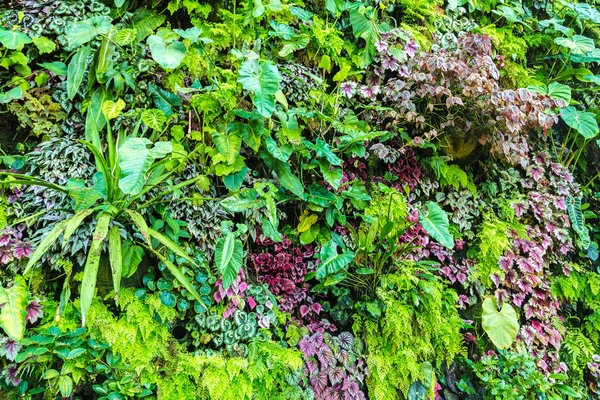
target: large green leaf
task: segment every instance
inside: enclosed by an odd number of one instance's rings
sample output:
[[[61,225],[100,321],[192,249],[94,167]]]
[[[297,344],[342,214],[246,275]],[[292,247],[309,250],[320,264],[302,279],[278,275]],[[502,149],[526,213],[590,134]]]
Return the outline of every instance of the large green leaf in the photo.
[[[564,37],[555,38],[554,42],[559,45],[570,49],[573,54],[585,54],[594,50],[595,47],[593,39],[580,35],[574,35],[570,38]]]
[[[67,24],[65,31],[65,35],[71,49],[76,48],[90,41],[100,34],[106,34],[112,29],[111,19],[106,16],[95,16],[83,21]]]
[[[36,247],[29,260],[23,272],[23,275],[27,274],[32,267],[36,264],[47,251],[58,239],[65,229],[69,221],[69,219],[60,222],[44,237]]]
[[[275,95],[279,90],[279,84],[282,78],[275,64],[270,61],[265,61],[260,63],[258,59],[249,59],[240,65],[238,82],[241,83],[244,89],[254,93],[253,103],[259,113],[265,117],[270,117],[275,109]]]
[[[23,95],[23,91],[21,87],[16,87],[11,89],[6,92],[0,93],[0,104],[3,104],[11,102],[11,101],[20,99]]]
[[[8,30],[0,28],[0,42],[5,48],[13,50],[20,49],[23,45],[27,44],[32,43],[31,38],[23,32]]]
[[[174,69],[178,67],[186,56],[186,47],[182,42],[174,41],[167,43],[160,36],[152,35],[147,38],[147,44],[149,45],[152,57],[160,66],[166,69]]]
[[[87,65],[87,60],[92,51],[92,49],[88,46],[80,48],[74,55],[69,63],[67,73],[67,92],[69,99],[73,100],[83,80]]]
[[[528,89],[536,92],[543,95],[546,95],[554,99],[564,100],[568,105],[571,99],[571,88],[567,85],[561,84],[557,82],[553,82],[546,86],[537,86],[533,85],[528,87]]]
[[[335,274],[347,266],[354,258],[355,254],[351,252],[346,251],[341,254],[338,254],[337,249],[338,245],[333,239],[322,246],[320,256],[321,262],[317,265],[316,276],[317,279],[323,279],[329,275]]]
[[[142,112],[141,117],[142,122],[150,128],[158,131],[162,131],[164,127],[167,120],[165,113],[161,110],[157,109],[147,109]]]
[[[217,149],[222,155],[226,157],[227,164],[233,164],[238,156],[240,152],[242,140],[240,137],[233,133],[225,134],[218,132],[214,132],[212,135],[213,141]]]
[[[98,89],[93,92],[90,103],[87,107],[85,129],[85,139],[98,148],[100,148],[101,144],[99,132],[103,129],[106,124],[106,120],[102,111],[103,104],[107,97],[106,91],[102,89]]]
[[[259,198],[256,190],[251,188],[244,188],[239,193],[226,198],[221,201],[221,206],[227,210],[233,212],[244,212],[249,210],[261,208],[265,206],[265,201],[261,198]]]
[[[290,41],[284,42],[284,46],[282,48],[278,53],[280,57],[285,57],[290,54],[298,50],[305,48],[309,43],[310,39],[308,34],[300,34],[302,35],[297,35],[293,37]]]
[[[53,62],[41,63],[40,62],[39,66],[48,70],[56,75],[63,76],[67,76],[67,67],[65,63],[58,61]]]
[[[499,312],[497,302],[492,298],[487,298],[483,301],[482,308],[482,324],[483,328],[497,348],[501,349],[505,349],[511,346],[515,339],[519,329],[519,325],[516,313],[513,307],[505,302]]]
[[[140,42],[149,35],[156,29],[162,25],[166,19],[166,15],[160,15],[156,14],[152,11],[144,8],[139,8],[135,13],[133,17],[133,25],[136,31],[136,41]]]
[[[561,116],[567,125],[579,132],[585,139],[591,139],[597,135],[599,131],[599,129],[595,114],[591,112],[587,112],[581,111],[572,106],[569,106],[561,111]]]
[[[78,212],[68,220],[63,234],[62,245],[64,247],[72,235],[80,225],[86,217],[90,215],[94,210],[90,208]]]
[[[139,194],[142,190],[146,181],[146,175],[149,171],[155,159],[164,157],[168,154],[172,152],[172,144],[169,142],[159,142],[155,143],[153,148],[148,148],[152,143],[149,139],[143,138],[127,138],[123,144],[119,147],[119,154],[120,156],[119,165],[121,169],[121,176],[119,180],[119,187],[125,194],[134,195]]]
[[[18,342],[22,340],[25,332],[26,318],[27,313],[26,309],[30,298],[25,279],[21,276],[17,275],[14,280],[13,286],[7,289],[0,286],[0,305],[2,305],[2,309],[0,313],[0,326],[8,336]]]
[[[149,91],[152,95],[153,100],[157,108],[164,112],[166,116],[170,116],[174,114],[173,107],[179,107],[182,105],[182,101],[180,97],[173,93],[167,91],[158,86],[151,82],[148,86]]]
[[[93,177],[93,187],[87,187],[82,179],[71,179],[67,182],[66,187],[69,192],[69,196],[75,200],[75,212],[78,212],[94,206],[98,200],[105,199],[107,198],[106,182],[105,182],[103,174],[100,172],[96,172]]]
[[[215,260],[216,266],[222,277],[223,288],[226,289],[232,284],[237,277],[243,262],[243,245],[241,241],[236,238],[235,234],[231,232],[227,232],[224,238],[220,238],[217,242],[215,250]]]
[[[97,280],[97,276],[102,250],[102,244],[108,234],[110,222],[112,218],[109,213],[103,213],[99,218],[93,234],[92,240],[84,268],[80,291],[80,305],[82,317],[82,326],[85,326],[85,319],[91,305],[95,292]]]
[[[581,247],[583,250],[587,250],[591,243],[590,235],[589,234],[589,229],[585,225],[584,217],[581,208],[581,197],[574,198],[569,195],[566,199],[568,213],[573,229],[578,235],[581,241]]]
[[[454,248],[454,240],[449,231],[449,222],[445,211],[434,202],[428,202],[427,207],[428,211],[426,216],[419,211],[419,220],[422,226],[431,237],[447,248]]]

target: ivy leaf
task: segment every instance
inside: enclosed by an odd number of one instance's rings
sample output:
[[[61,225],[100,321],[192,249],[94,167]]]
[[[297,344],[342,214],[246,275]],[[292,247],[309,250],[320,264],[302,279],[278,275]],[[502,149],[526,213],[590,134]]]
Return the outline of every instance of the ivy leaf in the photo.
[[[499,312],[498,305],[495,299],[491,298],[487,298],[483,301],[482,324],[483,328],[486,332],[495,346],[500,349],[505,349],[511,346],[515,339],[519,329],[519,325],[516,313],[513,307],[509,304],[505,302]]]
[[[83,21],[70,24],[66,27],[65,32],[66,39],[69,43],[69,47],[73,49],[78,47],[90,41],[100,34],[107,34],[112,28],[111,18],[104,16],[95,16]]]
[[[426,216],[419,211],[419,220],[422,226],[430,236],[444,246],[451,249],[454,247],[454,240],[449,231],[449,223],[448,218],[444,210],[439,205],[434,202],[428,202],[427,207],[428,211]]]
[[[67,91],[69,99],[73,100],[83,80],[87,65],[87,60],[92,51],[92,49],[88,46],[80,48],[75,54],[69,63],[67,73]]]
[[[169,142],[159,142],[155,143],[153,148],[148,148],[152,143],[148,138],[139,138],[129,137],[119,148],[119,152],[120,156],[119,165],[121,169],[121,176],[118,183],[119,187],[125,194],[136,195],[140,193],[144,186],[146,179],[146,175],[150,169],[155,159],[164,157],[168,154],[172,152],[172,144]]]
[[[557,99],[564,100],[568,104],[571,99],[571,88],[567,85],[562,84],[554,82],[547,86],[537,86],[533,85],[528,87],[528,89],[537,93],[551,97],[553,99]]]
[[[223,288],[226,289],[230,287],[237,277],[243,261],[243,245],[241,241],[235,237],[235,233],[228,232],[224,238],[220,238],[217,242],[215,250],[215,261],[217,268],[222,275]]]
[[[565,47],[570,49],[573,54],[585,54],[594,50],[595,47],[593,39],[580,35],[574,35],[570,38],[564,37],[555,38],[554,42],[558,45]]]
[[[270,117],[275,109],[275,95],[279,90],[279,83],[282,79],[276,65],[270,61],[265,61],[260,64],[258,59],[247,59],[240,67],[238,81],[244,89],[254,93],[253,102],[259,113],[265,117]]]
[[[26,44],[32,43],[32,40],[29,36],[22,32],[16,31],[7,30],[0,28],[0,43],[8,49],[12,50],[16,50],[20,48]]]
[[[579,132],[585,139],[591,139],[597,135],[599,131],[595,113],[581,111],[572,106],[569,106],[561,111],[561,116],[567,125]]]
[[[174,41],[168,44],[160,36],[154,35],[148,36],[147,43],[150,48],[152,57],[160,66],[166,69],[174,69],[178,67],[186,56],[186,47],[182,42]]]
[[[149,127],[154,130],[158,131],[162,131],[167,120],[167,118],[164,112],[158,109],[147,109],[142,112],[141,117],[142,122]]]
[[[8,336],[18,342],[22,340],[24,335],[27,315],[26,308],[29,302],[30,297],[27,287],[27,283],[22,276],[16,275],[13,286],[7,289],[0,287],[0,303],[3,307],[0,313],[0,326]]]
[[[346,267],[354,258],[354,253],[348,251],[338,254],[337,250],[338,244],[332,239],[321,247],[320,257],[321,261],[317,267],[316,274],[316,278],[321,280],[327,276],[334,274]]]

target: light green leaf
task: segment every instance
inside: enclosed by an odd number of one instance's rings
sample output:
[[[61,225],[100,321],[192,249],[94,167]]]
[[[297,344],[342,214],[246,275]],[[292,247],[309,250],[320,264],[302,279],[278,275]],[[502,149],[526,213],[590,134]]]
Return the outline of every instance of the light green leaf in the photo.
[[[133,275],[136,271],[143,258],[144,254],[144,248],[140,246],[134,245],[132,241],[129,240],[122,243],[122,267],[123,265],[122,277],[128,278]]]
[[[140,42],[149,35],[156,29],[164,23],[166,16],[162,15],[154,14],[152,11],[145,9],[141,10],[138,10],[134,16],[134,27],[137,33],[136,40],[138,42]]]
[[[454,240],[449,231],[449,225],[448,218],[444,210],[439,205],[434,202],[428,202],[427,207],[428,211],[426,217],[423,213],[419,212],[419,220],[422,226],[431,237],[444,246],[450,249],[454,247]]]
[[[276,158],[281,161],[286,162],[288,161],[293,151],[293,149],[291,146],[287,145],[280,147],[277,144],[271,137],[266,137],[265,142],[268,151]]]
[[[166,69],[174,69],[178,67],[186,56],[186,47],[182,42],[174,41],[168,44],[159,36],[155,35],[148,36],[147,43],[150,48],[152,57],[160,66]]]
[[[305,48],[309,43],[310,39],[307,34],[296,35],[290,42],[284,42],[284,46],[278,53],[280,57],[285,57],[290,54],[301,49]]]
[[[125,2],[125,0],[114,0],[114,3],[117,8],[119,8],[123,6]]]
[[[218,270],[222,276],[223,288],[226,289],[235,281],[242,266],[243,260],[243,245],[241,241],[235,237],[235,234],[231,232],[227,232],[224,238],[220,238],[217,242],[215,250],[215,262]]]
[[[125,108],[125,103],[122,99],[118,99],[116,102],[111,100],[105,100],[102,106],[102,111],[106,119],[109,120],[116,118],[120,115],[121,111]]]
[[[136,29],[123,29],[119,31],[118,31],[115,37],[115,41],[118,45],[123,46],[129,45],[133,43],[136,39],[136,35],[137,33]]]
[[[164,127],[167,120],[166,116],[164,112],[158,109],[147,109],[142,112],[141,117],[142,122],[150,128],[158,131],[162,131]]]
[[[67,223],[63,235],[62,244],[63,248],[67,243],[70,238],[75,231],[80,225],[86,217],[90,215],[94,210],[90,208],[77,212],[74,216],[67,220]]]
[[[241,83],[244,89],[254,93],[253,102],[258,112],[265,117],[270,117],[275,109],[275,95],[279,90],[279,83],[282,79],[276,65],[270,61],[265,61],[260,64],[258,59],[249,59],[240,65],[238,82]]]
[[[23,32],[8,30],[0,28],[0,43],[8,49],[15,50],[19,49],[26,44],[32,43],[32,39]]]
[[[222,207],[231,212],[244,212],[253,209],[258,209],[264,207],[265,203],[263,199],[259,198],[256,189],[246,188],[241,190],[238,194],[228,197],[224,199],[220,203]]]
[[[3,104],[11,102],[11,101],[20,99],[23,95],[23,91],[21,87],[14,87],[16,88],[11,89],[6,92],[2,93],[0,93],[0,104]]]
[[[169,142],[162,142],[156,143],[152,149],[147,147],[153,144],[149,139],[143,138],[127,138],[123,144],[119,147],[119,152],[120,156],[119,165],[121,169],[121,176],[119,180],[119,187],[125,194],[136,195],[140,193],[143,188],[146,181],[146,175],[149,171],[155,159],[163,157],[172,151],[172,144]]]
[[[8,336],[18,342],[22,340],[24,335],[26,323],[26,317],[27,313],[26,308],[29,302],[30,297],[25,279],[21,276],[17,275],[14,280],[13,286],[7,289],[0,287],[0,305],[3,305],[0,314],[0,326]]]
[[[75,54],[69,63],[67,74],[67,91],[69,99],[73,100],[83,80],[87,65],[87,60],[92,51],[90,47],[86,46],[80,48]]]
[[[571,89],[569,86],[561,84],[557,82],[554,82],[547,86],[537,86],[533,85],[528,87],[529,90],[536,92],[543,95],[546,95],[554,99],[558,99],[563,100],[568,104],[571,99]]]
[[[120,284],[122,275],[123,267],[122,244],[119,230],[117,226],[113,226],[110,230],[109,235],[109,245],[108,249],[109,253],[109,260],[111,268],[114,291],[115,291],[115,299],[118,304],[118,298],[120,291]]]
[[[71,377],[67,375],[61,375],[58,379],[58,386],[60,391],[63,398],[67,398],[71,396],[73,389],[73,382]]]
[[[585,54],[594,50],[595,48],[593,39],[580,35],[574,35],[570,38],[564,37],[555,38],[554,42],[559,45],[570,49],[573,54]]]
[[[63,220],[55,225],[55,226],[40,242],[35,249],[30,258],[23,272],[23,275],[26,275],[29,271],[40,259],[47,251],[58,239],[65,229],[67,224],[69,220]]]
[[[320,254],[321,262],[318,264],[315,277],[320,280],[321,280],[328,276],[336,273],[345,268],[354,258],[354,253],[348,251],[338,254],[337,250],[338,244],[332,239],[322,246]]]
[[[129,216],[134,224],[138,229],[143,237],[147,245],[151,247],[151,243],[149,231],[150,229],[142,215],[135,211],[128,209],[124,211],[129,215]]]
[[[108,233],[109,229],[109,225],[112,218],[109,213],[102,213],[99,218],[95,229],[84,269],[81,285],[80,294],[80,305],[82,317],[82,326],[85,326],[85,319],[95,295],[95,291],[97,280],[97,276],[102,250],[102,244]]]
[[[33,37],[32,40],[35,45],[38,49],[40,53],[40,54],[44,54],[51,53],[56,50],[56,43],[49,39],[43,36],[38,36],[40,37]]]
[[[55,62],[43,63],[37,64],[40,66],[48,70],[56,75],[63,76],[67,76],[67,65],[62,62],[57,61]]]
[[[231,165],[234,163],[240,152],[242,140],[240,137],[233,133],[225,134],[218,132],[214,132],[212,135],[213,141],[217,149],[222,155],[226,157],[227,164]]]
[[[74,49],[90,41],[100,34],[106,34],[111,30],[112,26],[111,19],[106,16],[95,16],[83,21],[67,24],[65,31],[65,35],[71,49]]]
[[[519,325],[516,313],[513,307],[509,303],[504,303],[500,311],[498,311],[498,305],[495,299],[491,298],[487,298],[483,301],[482,308],[482,324],[483,328],[488,335],[495,346],[500,349],[508,349],[514,341],[519,330]]]
[[[149,91],[152,95],[153,100],[157,108],[164,112],[166,116],[170,116],[174,114],[173,107],[179,107],[182,105],[182,101],[180,97],[173,93],[167,91],[158,86],[151,82],[148,86]]]
[[[561,116],[567,125],[579,132],[585,139],[592,139],[599,133],[599,129],[595,113],[581,111],[572,106],[570,106],[560,111]]]
[[[87,187],[84,180],[78,179],[69,179],[66,186],[69,196],[75,200],[75,212],[78,212],[94,206],[97,201],[101,199],[106,199],[107,196],[106,185],[103,174],[100,172],[96,172],[93,177],[93,187]]]

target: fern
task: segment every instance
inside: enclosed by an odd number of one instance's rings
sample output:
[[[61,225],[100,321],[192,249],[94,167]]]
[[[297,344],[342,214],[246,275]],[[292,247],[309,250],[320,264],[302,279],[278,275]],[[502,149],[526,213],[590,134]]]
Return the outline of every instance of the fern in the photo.
[[[477,235],[479,242],[479,246],[475,255],[477,262],[473,274],[473,279],[478,279],[487,287],[491,287],[492,283],[490,276],[493,274],[502,274],[503,272],[499,267],[499,259],[511,246],[508,233],[511,228],[509,224],[500,220],[494,215],[484,215],[484,220]]]
[[[458,166],[454,164],[448,165],[442,157],[437,156],[435,157],[431,157],[428,161],[431,168],[435,174],[442,187],[451,186],[458,190],[462,188],[469,190],[475,198],[477,194],[476,187],[471,178],[467,174],[467,173]]]

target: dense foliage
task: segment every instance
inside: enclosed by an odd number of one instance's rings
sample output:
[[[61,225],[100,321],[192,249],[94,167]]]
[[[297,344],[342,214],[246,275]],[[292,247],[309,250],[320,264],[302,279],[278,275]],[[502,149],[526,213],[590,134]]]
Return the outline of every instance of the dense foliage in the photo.
[[[600,101],[600,2],[560,0],[298,0],[209,1],[181,0],[5,0],[0,7],[0,395],[7,399],[200,399],[435,400],[600,398]]]

